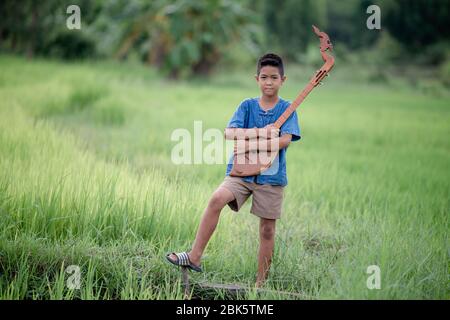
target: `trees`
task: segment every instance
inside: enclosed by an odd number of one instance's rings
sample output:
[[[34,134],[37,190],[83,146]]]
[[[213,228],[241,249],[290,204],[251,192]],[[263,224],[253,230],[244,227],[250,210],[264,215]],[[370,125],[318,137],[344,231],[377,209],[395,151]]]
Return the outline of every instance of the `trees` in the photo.
[[[147,62],[158,67],[169,74],[173,78],[179,77],[181,73],[194,74],[208,74],[219,60],[223,52],[231,42],[238,40],[251,41],[252,25],[252,15],[248,10],[235,1],[225,0],[198,1],[193,0],[178,0],[173,2],[157,1],[153,3],[132,20],[128,27],[116,56],[122,59],[135,45],[145,46],[146,50]]]
[[[22,54],[26,54],[30,58],[36,54],[48,56],[54,56],[64,58],[73,58],[91,56],[95,51],[95,43],[83,32],[68,32],[66,25],[66,9],[71,3],[71,1],[48,0],[39,2],[35,0],[25,0],[21,1],[7,0],[2,0],[0,3],[0,10],[2,17],[0,20],[0,48],[5,51]],[[79,0],[77,2],[83,9],[83,23],[88,24],[94,20],[101,1]]]
[[[326,31],[334,42],[354,50],[367,47],[375,44],[381,35],[380,31],[366,29],[366,20],[368,16],[366,10],[369,5],[376,4],[381,8],[381,28],[383,32],[387,31],[402,45],[414,55],[420,54],[420,50],[434,44],[447,43],[450,37],[450,26],[448,22],[450,14],[450,2],[445,0],[349,0],[343,1],[323,0],[319,1],[303,0],[284,0],[276,1],[266,0],[264,8],[264,26],[270,43],[278,45],[283,54],[288,58],[295,59],[298,52],[304,52],[311,41],[315,41],[310,28],[312,24],[316,24]]]
[[[450,38],[450,26],[448,22],[450,17],[450,2],[445,0],[418,0],[414,1],[402,0],[398,0],[392,3],[385,0],[381,3],[389,6],[384,23],[394,37],[407,48],[415,50],[425,47],[440,41],[448,41]]]
[[[125,58],[131,51],[138,52],[142,60],[159,68],[175,79],[182,74],[208,74],[220,59],[223,53],[233,41],[251,41],[254,28],[253,20],[254,14],[238,2],[231,0],[210,0],[206,1],[188,0],[156,0],[152,1],[132,0],[101,1],[83,0],[74,1],[81,9],[82,30],[68,30],[65,23],[67,6],[73,2],[66,0],[49,0],[39,4],[36,0],[23,0],[20,4],[16,1],[6,0],[0,2],[0,9],[3,14],[0,23],[0,45],[3,50],[16,53],[27,53],[30,57],[36,54],[59,57],[67,59],[90,57],[98,54],[109,57]]]
[[[308,46],[316,46],[317,40],[311,29],[311,25],[315,24],[328,33],[335,44],[337,50],[348,48],[353,52],[382,43],[384,38],[395,39],[396,46],[412,57],[422,56],[425,64],[436,64],[446,59],[450,34],[449,26],[450,2],[446,0],[349,0],[344,1],[324,0],[280,0],[276,1],[192,0],[48,0],[39,2],[35,0],[2,0],[0,4],[0,50],[32,56],[39,55],[71,59],[98,57],[114,57],[122,59],[132,55],[158,68],[172,78],[190,74],[209,74],[218,61],[232,48],[231,44],[239,41],[252,50],[249,55],[254,55],[261,50],[279,51],[285,58],[298,61],[308,56]],[[66,26],[66,9],[71,4],[77,4],[81,9],[82,30],[68,30]],[[366,23],[367,15],[366,10],[371,3],[381,7],[381,30],[367,30]]]
[[[284,0],[276,1],[266,0],[264,8],[264,24],[269,43],[273,46],[279,46],[285,57],[294,60],[298,57],[298,53],[305,52],[309,43],[316,37],[312,32],[311,25],[315,24],[324,30],[326,22],[326,6],[324,0]]]

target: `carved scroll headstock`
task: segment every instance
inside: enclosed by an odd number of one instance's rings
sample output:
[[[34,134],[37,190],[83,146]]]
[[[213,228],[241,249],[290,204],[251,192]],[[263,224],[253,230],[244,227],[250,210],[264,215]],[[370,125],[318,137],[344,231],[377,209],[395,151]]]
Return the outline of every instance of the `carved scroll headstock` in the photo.
[[[323,52],[328,50],[332,51],[333,47],[333,46],[328,36],[325,32],[321,32],[316,26],[312,25],[313,29],[313,30],[320,40],[320,51]]]
[[[334,64],[334,57],[326,53],[326,51],[332,51],[333,46],[328,36],[325,32],[320,31],[317,27],[313,25],[313,30],[320,40],[320,49],[322,57],[325,62],[325,64],[317,71],[315,75],[311,80],[311,82],[315,87],[320,84],[324,77],[328,75],[329,71],[331,70]]]

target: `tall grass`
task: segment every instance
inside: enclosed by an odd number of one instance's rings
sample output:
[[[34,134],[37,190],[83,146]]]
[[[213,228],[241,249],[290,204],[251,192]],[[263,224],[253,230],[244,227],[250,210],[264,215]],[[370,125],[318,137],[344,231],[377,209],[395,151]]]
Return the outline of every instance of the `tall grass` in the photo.
[[[0,97],[0,299],[183,299],[183,292],[178,271],[163,260],[167,251],[188,249],[194,238],[198,222],[210,196],[224,176],[225,165],[175,165],[169,160],[174,142],[169,139],[173,129],[186,128],[192,132],[194,120],[203,120],[203,128],[223,128],[241,99],[259,94],[249,73],[221,73],[209,81],[199,79],[175,83],[163,80],[154,71],[138,66],[109,63],[68,65],[49,61],[29,61],[1,55]],[[299,112],[303,140],[291,144],[288,153],[288,180],[282,218],[277,224],[276,247],[268,288],[302,294],[307,298],[420,299],[449,298],[448,265],[450,125],[449,98],[422,95],[401,84],[390,87],[365,83],[355,71],[337,68],[325,86],[313,92]],[[225,208],[203,261],[205,274],[191,276],[194,281],[236,282],[252,286],[255,279],[259,221],[249,213],[249,200],[240,213],[236,214]],[[294,67],[281,95],[292,100],[309,77],[310,70]],[[368,265],[379,265],[381,272],[381,289],[369,290],[366,285]],[[66,267],[77,264],[81,271],[81,289],[68,289]],[[288,299],[286,295],[274,293],[261,298]],[[253,292],[246,298],[257,298]]]

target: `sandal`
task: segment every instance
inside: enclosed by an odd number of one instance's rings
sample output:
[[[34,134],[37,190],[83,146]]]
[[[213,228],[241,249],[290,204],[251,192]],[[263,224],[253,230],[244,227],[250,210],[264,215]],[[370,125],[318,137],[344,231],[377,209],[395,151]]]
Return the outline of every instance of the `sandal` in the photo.
[[[197,266],[191,263],[191,262],[187,253],[188,252],[184,252],[178,253],[173,252],[166,255],[167,260],[171,263],[177,266],[187,267],[188,268],[197,272],[202,272],[202,270],[201,266]],[[172,254],[176,255],[177,259],[175,261],[170,258],[171,253]]]

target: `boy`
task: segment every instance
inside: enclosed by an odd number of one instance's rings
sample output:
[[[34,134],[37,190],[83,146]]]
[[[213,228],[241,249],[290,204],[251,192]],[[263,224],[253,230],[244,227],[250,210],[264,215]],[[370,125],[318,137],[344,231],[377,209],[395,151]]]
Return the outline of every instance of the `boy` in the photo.
[[[226,176],[223,182],[213,194],[202,217],[193,246],[190,252],[172,253],[166,256],[169,262],[179,266],[186,266],[195,271],[201,272],[200,260],[204,250],[217,224],[221,210],[228,204],[231,209],[237,212],[252,193],[253,195],[251,212],[260,218],[260,243],[256,287],[262,286],[267,278],[270,267],[274,245],[276,219],[280,219],[284,187],[287,185],[286,168],[286,149],[291,141],[296,141],[300,139],[300,132],[296,111],[292,114],[279,130],[272,125],[291,103],[278,97],[278,91],[286,79],[282,59],[277,55],[269,53],[258,59],[256,79],[261,91],[261,97],[244,100],[237,109],[225,130],[225,138],[245,137],[246,128],[257,128],[257,136],[269,139],[278,139],[275,143],[265,146],[264,150],[273,150],[273,146],[279,150],[279,154],[270,168],[265,172],[256,176],[239,177],[229,176],[233,165],[232,158],[227,167]],[[259,149],[261,145],[246,142],[244,151],[253,151]],[[276,168],[275,172],[271,172],[272,167]]]

